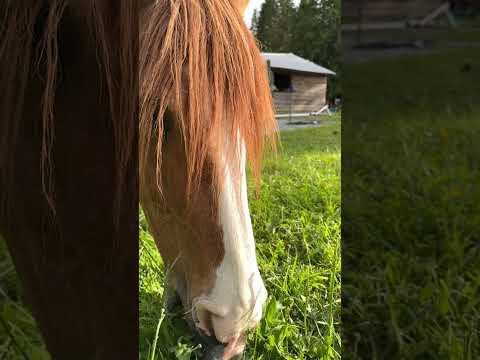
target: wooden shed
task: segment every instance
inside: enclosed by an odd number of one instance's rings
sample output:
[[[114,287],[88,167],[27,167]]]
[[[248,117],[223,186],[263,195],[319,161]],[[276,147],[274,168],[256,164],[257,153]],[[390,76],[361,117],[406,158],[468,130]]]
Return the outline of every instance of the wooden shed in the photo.
[[[404,28],[410,26],[424,26],[429,25],[438,18],[446,14],[449,22],[453,23],[454,21],[449,11],[451,6],[455,1],[449,0],[344,0],[342,3],[342,30],[373,30],[396,29]]]
[[[327,87],[327,77],[335,75],[334,72],[312,62],[291,53],[263,53],[264,58],[269,64],[271,76],[272,93],[274,102],[275,109],[277,114],[288,113],[307,113],[319,111],[326,103]]]

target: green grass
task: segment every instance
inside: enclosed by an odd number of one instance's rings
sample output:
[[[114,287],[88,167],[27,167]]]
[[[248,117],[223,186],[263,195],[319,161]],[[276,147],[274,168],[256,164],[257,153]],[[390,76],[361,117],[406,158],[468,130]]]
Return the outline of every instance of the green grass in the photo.
[[[342,312],[344,359],[478,359],[480,354],[480,339],[478,331],[480,322],[480,188],[480,124],[480,49],[450,51],[431,55],[345,66],[346,90],[342,134],[348,141],[343,141],[342,226],[343,267],[342,296]],[[469,62],[473,67],[467,73],[460,70]]]
[[[250,181],[250,205],[255,236],[257,241],[257,253],[260,269],[270,296],[265,311],[265,316],[257,330],[249,335],[245,359],[339,359],[341,343],[340,334],[340,273],[341,269],[340,246],[340,121],[319,128],[298,130],[282,133],[282,150],[278,158],[270,156],[266,159],[260,196],[256,197],[254,184]],[[179,312],[165,315],[162,309],[163,279],[162,264],[147,227],[144,217],[140,215],[140,359],[196,359],[199,353],[197,344],[193,343]],[[155,352],[153,352],[155,339],[157,339]]]

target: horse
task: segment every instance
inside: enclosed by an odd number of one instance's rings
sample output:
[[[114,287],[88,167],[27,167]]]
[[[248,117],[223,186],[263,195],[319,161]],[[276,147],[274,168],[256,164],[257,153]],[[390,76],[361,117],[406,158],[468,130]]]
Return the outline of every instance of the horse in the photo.
[[[53,359],[135,359],[138,354],[138,98],[138,2],[127,0],[1,0],[0,5],[0,218],[0,236],[5,239],[23,289],[23,298],[33,314],[47,348]],[[27,359],[30,355],[18,351],[18,357]]]
[[[54,359],[131,359],[138,356],[138,206],[140,200],[165,263],[170,268],[169,287],[178,294],[197,329],[228,345],[223,358],[234,356],[242,350],[245,332],[259,322],[266,293],[255,259],[255,248],[247,202],[245,165],[248,160],[258,179],[264,145],[276,130],[265,66],[255,42],[240,18],[247,2],[238,0],[143,0],[139,2],[127,0],[5,0],[0,3],[2,19],[0,35],[0,234],[5,240],[21,282],[25,299],[36,320],[48,350]]]
[[[223,360],[241,354],[245,346],[245,334],[259,323],[267,294],[256,260],[255,245],[247,198],[246,163],[250,163],[253,174],[259,179],[262,154],[266,145],[275,145],[277,132],[266,65],[255,40],[242,19],[242,14],[248,4],[247,0],[167,0],[150,2],[141,14],[139,79],[140,107],[139,143],[140,199],[150,230],[168,271],[166,285],[170,304],[178,297],[185,311],[187,319],[200,334],[216,338],[219,343],[225,345]]]

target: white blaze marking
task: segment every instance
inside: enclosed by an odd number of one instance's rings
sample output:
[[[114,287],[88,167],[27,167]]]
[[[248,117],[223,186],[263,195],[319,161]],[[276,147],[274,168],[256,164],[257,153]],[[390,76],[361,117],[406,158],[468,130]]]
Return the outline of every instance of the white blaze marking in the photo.
[[[217,269],[215,283],[211,293],[194,301],[200,323],[199,327],[207,331],[207,321],[205,317],[207,311],[213,314],[212,322],[216,337],[219,341],[228,342],[233,336],[253,326],[260,321],[262,313],[262,306],[266,299],[267,295],[257,264],[254,239],[247,197],[247,186],[245,166],[245,151],[242,145],[241,158],[241,175],[237,182],[233,179],[230,169],[226,166],[223,188],[219,195],[219,221],[223,231],[223,241],[225,253],[223,261]],[[236,193],[235,185],[240,187],[240,197]]]

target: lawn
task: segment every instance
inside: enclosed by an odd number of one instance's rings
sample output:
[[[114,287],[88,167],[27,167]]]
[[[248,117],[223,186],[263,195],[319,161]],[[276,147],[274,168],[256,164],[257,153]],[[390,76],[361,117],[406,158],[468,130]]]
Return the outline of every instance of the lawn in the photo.
[[[342,340],[345,359],[478,359],[480,354],[480,261],[480,159],[480,52],[479,48],[453,50],[430,55],[377,61],[370,63],[344,66],[345,103],[342,122],[342,248]]]
[[[250,178],[250,205],[255,236],[257,241],[257,253],[260,269],[270,296],[265,311],[265,316],[259,328],[249,335],[245,359],[339,359],[341,343],[340,334],[340,294],[341,290],[340,221],[340,121],[338,120],[318,128],[295,130],[282,133],[282,148],[278,156],[268,156],[265,162],[260,195],[256,197],[255,188]],[[200,352],[197,344],[193,343],[182,319],[181,311],[167,315],[162,309],[163,277],[161,260],[151,238],[144,217],[140,214],[140,359],[196,359]]]

